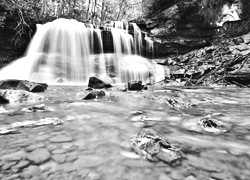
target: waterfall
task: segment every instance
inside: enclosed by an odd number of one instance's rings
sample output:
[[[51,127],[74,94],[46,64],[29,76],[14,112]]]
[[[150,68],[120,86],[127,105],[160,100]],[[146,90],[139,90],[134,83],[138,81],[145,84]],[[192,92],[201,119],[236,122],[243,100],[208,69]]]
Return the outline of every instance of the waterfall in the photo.
[[[62,19],[58,19],[42,25],[37,25],[37,30],[30,44],[24,57],[15,61],[0,71],[0,79],[22,79],[41,82],[54,83],[57,81],[61,82],[78,83],[87,83],[90,76],[94,76],[107,77],[113,80],[114,83],[125,83],[130,80],[140,79],[144,82],[151,81],[154,76],[159,69],[157,66],[145,58],[137,55],[142,55],[142,33],[135,23],[133,24],[134,30],[134,34],[129,34],[128,29],[123,22],[114,22],[113,26],[109,27],[110,26],[105,27],[108,31],[97,29],[95,29],[93,25],[86,25],[75,20]],[[107,32],[106,39],[113,43],[112,45],[114,52],[107,54],[104,50],[105,39],[104,36]],[[147,42],[146,50],[151,51],[153,44],[148,37],[143,39]],[[112,41],[108,39],[112,37]],[[110,32],[111,36],[108,35]]]

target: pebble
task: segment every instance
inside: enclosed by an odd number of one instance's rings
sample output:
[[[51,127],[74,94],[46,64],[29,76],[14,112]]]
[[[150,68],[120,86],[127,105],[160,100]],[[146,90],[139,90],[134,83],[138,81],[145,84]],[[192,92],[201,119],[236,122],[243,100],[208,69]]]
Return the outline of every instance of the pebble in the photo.
[[[54,150],[53,150],[52,154],[63,154],[67,153],[67,150],[63,149],[56,149]]]
[[[21,160],[19,163],[14,166],[14,168],[18,169],[19,170],[25,168],[29,166],[30,162],[26,160]]]
[[[39,143],[37,144],[31,145],[26,148],[25,150],[28,152],[30,152],[40,148],[45,148],[45,144],[43,143]]]
[[[54,143],[58,143],[69,142],[73,141],[73,138],[68,136],[62,135],[58,135],[58,136],[50,138],[50,140],[49,138],[50,142]]]
[[[37,149],[33,151],[27,155],[28,160],[29,160],[33,163],[37,165],[39,165],[47,161],[51,158],[50,154],[48,150],[44,148],[40,148],[42,149]]]
[[[66,161],[68,162],[72,162],[78,159],[78,155],[76,154],[71,154],[67,156]]]
[[[58,163],[60,164],[64,163],[66,159],[66,155],[64,154],[56,154],[52,156],[52,159]]]
[[[7,154],[2,156],[1,159],[6,162],[7,160],[7,162],[16,161],[20,161],[20,160],[25,158],[26,154],[24,151],[18,151],[20,152],[10,153],[12,154]]]
[[[197,180],[194,176],[190,175],[183,180]]]
[[[41,171],[38,166],[30,165],[32,166],[29,166],[22,174],[21,172],[21,177],[24,179],[28,179],[34,177],[39,177],[41,173]]]
[[[158,180],[172,180],[170,177],[164,174],[161,174],[158,178]]]
[[[14,174],[10,176],[6,178],[4,179],[6,180],[17,180],[19,178],[19,174]]]
[[[1,170],[8,170],[16,164],[16,162],[6,162],[1,168]]]
[[[184,178],[183,173],[182,175],[181,171],[172,171],[170,175],[171,178],[175,180],[183,180]]]
[[[81,156],[74,162],[74,166],[78,169],[89,168],[96,167],[102,165],[105,161],[103,157],[96,156],[92,155],[83,155],[85,156]]]

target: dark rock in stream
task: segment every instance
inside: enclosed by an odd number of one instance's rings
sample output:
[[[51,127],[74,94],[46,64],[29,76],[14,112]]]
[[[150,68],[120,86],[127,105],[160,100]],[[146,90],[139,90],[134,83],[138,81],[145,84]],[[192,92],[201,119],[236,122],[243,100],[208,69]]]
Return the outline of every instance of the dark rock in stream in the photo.
[[[19,90],[23,90],[31,92],[43,92],[47,89],[48,85],[45,83],[29,82],[31,81],[22,80],[10,79],[8,80],[4,80],[0,81],[0,89],[6,89]]]
[[[132,80],[130,81],[129,81],[127,85],[127,89],[131,91],[139,91],[143,89],[142,81],[140,80]]]
[[[4,97],[5,96],[0,95],[0,104],[5,104],[9,103],[9,100]]]
[[[95,89],[110,88],[112,87],[112,85],[106,82],[105,82],[99,78],[92,76],[94,77],[90,77],[89,80],[88,87],[94,88]]]
[[[88,93],[84,92],[81,92],[76,95],[77,97],[77,99],[86,100],[97,99],[105,96],[105,92],[101,90],[99,91],[93,90],[95,91],[86,92]]]

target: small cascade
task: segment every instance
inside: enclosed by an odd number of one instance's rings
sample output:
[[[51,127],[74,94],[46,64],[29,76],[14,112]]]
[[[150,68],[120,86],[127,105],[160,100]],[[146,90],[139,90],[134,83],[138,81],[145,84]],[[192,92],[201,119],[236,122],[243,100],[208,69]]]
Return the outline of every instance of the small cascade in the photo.
[[[134,33],[134,44],[135,54],[142,55],[142,35],[141,31],[137,25],[136,23],[130,23],[133,25]]]
[[[125,83],[130,80],[140,79],[144,82],[155,80],[159,77],[153,77],[157,74],[160,74],[160,78],[164,79],[164,75],[156,71],[164,72],[163,67],[161,71],[158,66],[153,64],[148,60],[138,55],[142,55],[142,33],[136,24],[133,24],[134,32],[133,34],[128,33],[128,27],[122,22],[114,22],[112,26],[108,26],[102,29],[95,29],[93,25],[85,24],[74,20],[62,19],[58,19],[43,25],[37,25],[37,31],[30,44],[24,57],[12,63],[0,71],[0,79],[22,79],[53,84],[57,80],[72,83],[87,83],[89,78],[93,76],[108,77],[112,79],[114,83]],[[146,47],[144,48],[150,53],[153,49],[153,42],[149,38],[145,36]],[[104,51],[108,49],[110,52],[113,48],[113,53],[108,54]],[[106,44],[112,46],[107,49]]]

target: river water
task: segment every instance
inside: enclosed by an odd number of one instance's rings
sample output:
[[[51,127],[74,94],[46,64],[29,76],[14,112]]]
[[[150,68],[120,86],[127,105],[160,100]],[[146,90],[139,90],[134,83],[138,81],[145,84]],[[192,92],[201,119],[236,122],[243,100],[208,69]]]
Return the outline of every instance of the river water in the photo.
[[[39,144],[49,151],[51,157],[48,161],[35,165],[38,170],[28,177],[23,174],[33,165],[29,162],[27,166],[16,171],[12,168],[3,168],[3,161],[0,175],[2,179],[13,176],[17,179],[25,179],[24,177],[36,179],[120,179],[133,180],[137,179],[158,180],[188,180],[199,179],[210,180],[214,179],[227,180],[248,180],[250,176],[250,89],[224,88],[183,89],[161,85],[149,87],[149,89],[138,92],[134,91],[118,91],[116,87],[105,90],[106,96],[100,99],[90,100],[81,100],[77,94],[84,92],[85,86],[50,86],[45,93],[40,93],[47,98],[43,103],[52,111],[48,112],[34,112],[30,113],[21,111],[22,108],[29,107],[31,104],[6,105],[2,106],[9,112],[0,114],[0,127],[16,122],[31,120],[37,120],[48,117],[64,120],[64,124],[33,127],[19,128],[19,134],[0,135],[0,156],[18,152],[25,152],[24,160],[28,156],[27,147]],[[130,140],[144,127],[152,129],[169,142],[179,145],[183,154],[181,164],[174,166],[160,162],[152,162],[134,153],[131,147]],[[204,130],[198,122],[203,117],[209,115],[223,124],[222,131],[210,132]],[[66,147],[72,147],[63,153],[67,158],[60,161],[53,157],[54,150],[61,150]],[[180,106],[172,106],[167,99],[174,99],[184,103]],[[55,142],[52,137],[68,137],[68,141]]]

